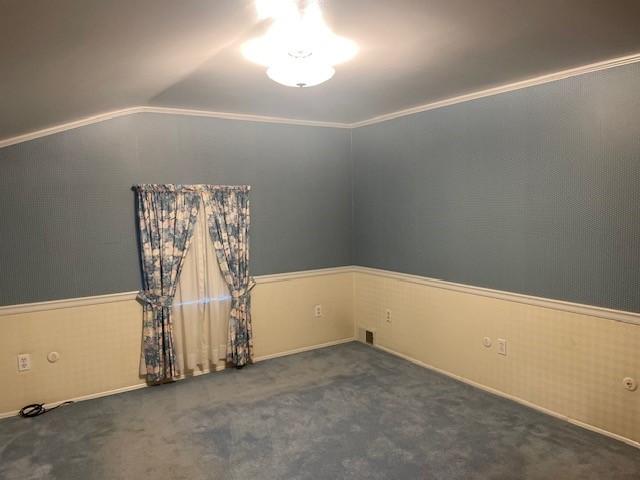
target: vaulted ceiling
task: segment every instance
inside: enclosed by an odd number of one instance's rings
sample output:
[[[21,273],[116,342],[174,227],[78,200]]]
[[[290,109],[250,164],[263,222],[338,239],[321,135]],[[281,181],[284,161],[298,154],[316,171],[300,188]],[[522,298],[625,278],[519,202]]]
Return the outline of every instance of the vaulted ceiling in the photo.
[[[262,67],[247,62],[240,53],[241,42],[264,31],[268,24],[258,21],[252,0],[0,0],[0,139],[112,110],[141,105],[162,106],[349,123],[418,105],[593,62],[640,52],[640,0],[325,0],[320,3],[333,31],[357,41],[361,48],[359,55],[347,64],[337,66],[335,78],[322,85],[306,89],[286,88],[268,79]]]

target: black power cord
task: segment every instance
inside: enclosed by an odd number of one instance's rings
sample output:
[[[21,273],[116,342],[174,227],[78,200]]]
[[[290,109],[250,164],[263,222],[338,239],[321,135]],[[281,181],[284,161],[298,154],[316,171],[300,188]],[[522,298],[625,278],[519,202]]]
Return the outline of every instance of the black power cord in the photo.
[[[65,401],[53,407],[47,409],[43,404],[34,404],[28,405],[22,408],[19,412],[19,416],[26,418],[30,418],[38,416],[53,410],[60,407],[75,403],[72,401]]]

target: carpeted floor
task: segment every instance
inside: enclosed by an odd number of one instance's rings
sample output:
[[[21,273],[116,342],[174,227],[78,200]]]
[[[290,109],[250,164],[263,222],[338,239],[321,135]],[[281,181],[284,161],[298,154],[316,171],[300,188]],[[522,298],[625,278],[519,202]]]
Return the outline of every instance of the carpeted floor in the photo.
[[[74,404],[34,419],[11,419],[0,421],[0,479],[238,479],[563,479],[640,479],[640,450],[483,392],[364,345],[351,343],[263,362],[239,371],[232,369],[171,384]]]

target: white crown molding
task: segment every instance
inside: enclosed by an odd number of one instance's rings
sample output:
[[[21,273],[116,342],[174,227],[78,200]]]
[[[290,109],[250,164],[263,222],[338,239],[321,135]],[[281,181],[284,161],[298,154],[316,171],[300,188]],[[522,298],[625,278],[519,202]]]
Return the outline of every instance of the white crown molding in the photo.
[[[95,305],[109,303],[135,301],[137,296],[137,291],[119,293],[46,301],[6,306],[0,306],[0,317],[4,316],[22,314],[36,312]],[[319,269],[255,276],[254,278],[257,284],[264,284],[288,281],[306,278],[347,273],[352,273],[353,267],[350,266]]]
[[[552,82],[572,77],[625,65],[640,62],[640,52],[636,54],[620,57],[565,70],[491,88],[441,100],[378,116],[365,120],[350,124],[351,128],[358,128],[426,111],[445,107],[461,103],[512,91]]]
[[[0,148],[21,143],[39,138],[116,118],[141,113],[153,113],[171,115],[193,116],[252,122],[305,126],[347,129],[351,128],[350,124],[344,123],[317,121],[245,114],[165,107],[143,106],[136,106],[102,113],[66,123],[61,124],[9,138],[0,141]]]
[[[640,313],[611,309],[583,304],[516,293],[462,284],[421,276],[361,266],[354,266],[352,270],[356,273],[367,274],[435,288],[450,290],[462,293],[475,295],[556,310],[606,319],[640,326]]]
[[[189,116],[196,116],[223,119],[265,123],[283,124],[290,125],[319,127],[349,129],[351,128],[351,124],[345,123],[295,119],[283,117],[263,116],[259,115],[243,114],[224,112],[218,112],[202,110],[165,107],[146,106],[141,108],[141,112]]]
[[[143,112],[145,108],[139,106],[106,112],[50,127],[20,135],[0,140],[0,148],[25,142],[58,133],[101,122],[115,118]]]
[[[6,147],[42,137],[123,116],[139,113],[152,113],[206,117],[231,120],[305,126],[348,129],[353,129],[387,121],[401,117],[469,101],[551,82],[633,63],[640,62],[640,53],[616,58],[532,78],[525,80],[446,99],[393,112],[352,123],[345,123],[307,120],[245,114],[156,106],[136,106],[103,113],[66,123],[0,140],[0,148]]]

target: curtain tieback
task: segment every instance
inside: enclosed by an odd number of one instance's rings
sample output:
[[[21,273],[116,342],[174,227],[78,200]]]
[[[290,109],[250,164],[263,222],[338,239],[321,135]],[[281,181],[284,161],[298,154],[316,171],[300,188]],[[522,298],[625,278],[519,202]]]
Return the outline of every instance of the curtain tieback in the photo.
[[[231,292],[231,296],[235,299],[240,299],[245,298],[249,296],[252,289],[255,287],[256,283],[252,276],[251,278],[250,276],[249,281],[247,287],[242,289],[234,290]]]
[[[147,304],[153,307],[159,308],[164,307],[171,307],[173,303],[173,297],[169,296],[161,296],[149,293],[150,292],[140,291],[137,296],[138,299]]]

